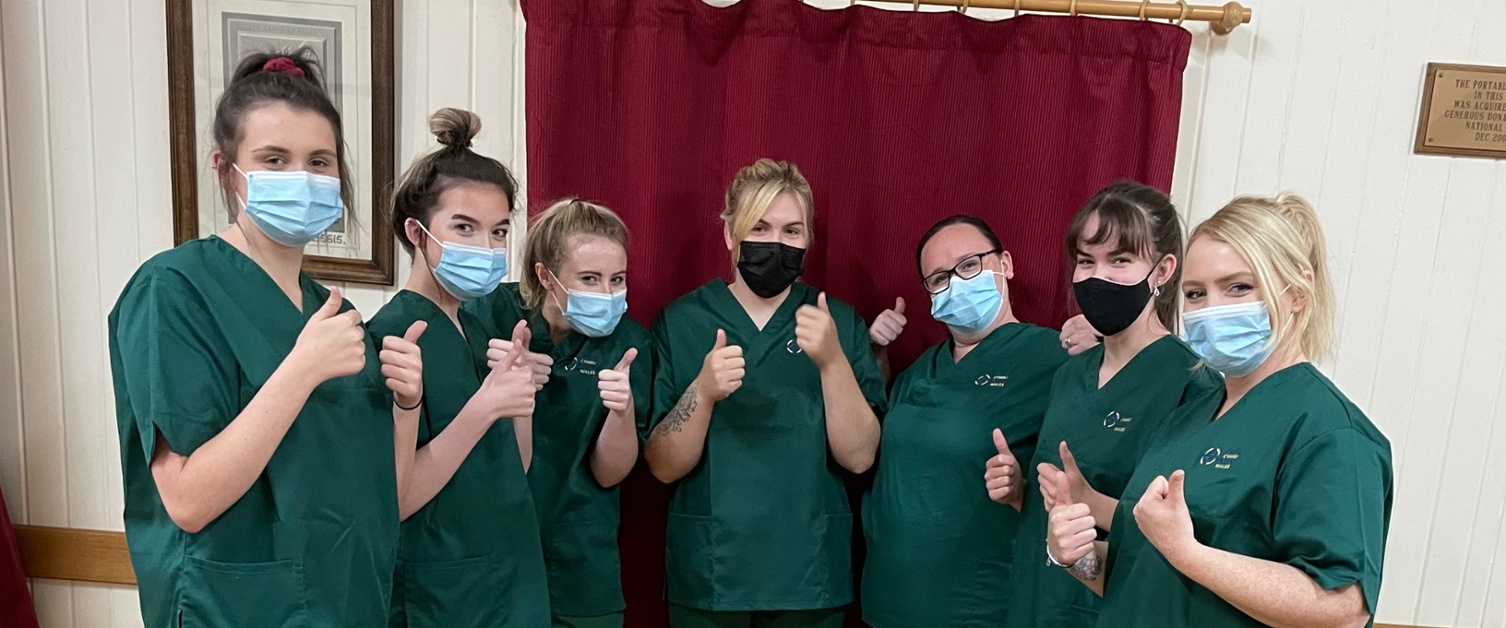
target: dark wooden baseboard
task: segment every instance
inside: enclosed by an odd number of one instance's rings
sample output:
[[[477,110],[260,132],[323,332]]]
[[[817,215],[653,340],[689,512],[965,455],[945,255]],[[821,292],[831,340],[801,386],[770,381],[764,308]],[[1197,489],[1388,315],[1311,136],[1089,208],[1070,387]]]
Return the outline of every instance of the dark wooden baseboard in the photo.
[[[28,577],[127,585],[136,584],[124,533],[82,529],[21,525],[16,525],[14,530],[24,569]]]

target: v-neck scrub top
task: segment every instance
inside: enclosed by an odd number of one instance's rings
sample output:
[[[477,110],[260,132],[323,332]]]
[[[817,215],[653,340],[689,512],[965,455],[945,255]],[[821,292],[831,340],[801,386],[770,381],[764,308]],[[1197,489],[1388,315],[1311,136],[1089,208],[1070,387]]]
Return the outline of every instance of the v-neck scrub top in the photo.
[[[1144,457],[1128,482],[1114,518],[1105,568],[1105,593],[1098,626],[1262,626],[1208,589],[1179,574],[1148,541],[1132,516],[1134,507],[1154,478],[1185,470],[1184,492],[1197,541],[1207,546],[1296,567],[1327,590],[1358,583],[1372,615],[1376,608],[1392,503],[1392,468],[1389,442],[1360,410],[1310,363],[1300,363],[1274,373],[1253,388],[1221,417],[1214,418],[1226,398],[1222,389],[1210,392],[1182,406],[1172,424],[1188,426]]]
[[[1056,374],[1038,448],[1033,459],[1021,470],[1026,480],[1022,528],[1016,539],[1014,576],[1008,625],[1014,628],[1068,628],[1095,624],[1100,598],[1063,569],[1046,563],[1046,542],[1049,514],[1044,508],[1036,468],[1043,462],[1063,468],[1058,445],[1065,440],[1089,484],[1099,492],[1118,500],[1141,457],[1178,426],[1171,422],[1192,420],[1174,412],[1183,402],[1222,389],[1222,378],[1202,363],[1178,337],[1168,335],[1145,346],[1100,389],[1099,375],[1104,355],[1103,344],[1071,358]]]
[[[641,431],[649,417],[653,363],[649,333],[642,325],[624,316],[612,333],[595,339],[573,331],[554,343],[547,322],[539,312],[524,308],[516,283],[507,283],[483,299],[467,304],[467,308],[492,321],[496,329],[509,331],[521,320],[526,320],[532,333],[530,351],[551,356],[554,362],[549,381],[538,394],[533,423],[533,455],[528,477],[541,531],[553,615],[573,618],[596,617],[621,612],[625,609],[618,542],[620,522],[619,487],[602,488],[591,471],[592,454],[609,412],[602,403],[598,381],[599,371],[614,368],[630,348],[639,351],[630,368],[630,386],[633,395],[636,427]]]
[[[184,532],[167,515],[149,467],[159,432],[172,452],[188,456],[227,427],[248,404],[291,351],[308,318],[327,301],[328,291],[300,272],[301,307],[293,302],[254,261],[217,236],[189,242],[151,258],[131,278],[109,318],[109,340],[125,488],[125,527],[139,589],[144,625],[153,628],[188,626],[334,626],[375,628],[385,626],[398,531],[392,401],[381,377],[378,354],[368,339],[365,366],[359,373],[321,383],[308,398],[259,477],[231,507],[195,534]]]
[[[390,627],[461,626],[496,628],[538,628],[549,625],[550,612],[538,526],[511,418],[494,421],[439,492],[403,523],[393,597]],[[424,447],[445,430],[474,395],[489,372],[486,355],[493,329],[464,309],[458,313],[460,328],[432,301],[416,292],[401,290],[369,323],[377,343],[389,335],[401,337],[416,320],[429,323],[418,342],[424,362],[424,392],[417,438],[418,447]]]
[[[713,407],[701,460],[690,473],[674,484],[667,529],[667,599],[672,604],[702,610],[724,611],[821,609],[844,605],[853,600],[851,542],[853,523],[842,469],[829,453],[823,396],[818,369],[795,341],[795,311],[802,305],[817,303],[818,290],[797,282],[762,331],[758,329],[723,281],[715,280],[669,304],[653,327],[656,363],[653,416],[660,422],[698,374],[720,328],[726,332],[728,345],[742,346],[747,367],[742,387]],[[881,415],[885,402],[884,388],[869,342],[866,325],[848,305],[827,299],[843,349],[866,400]]]
[[[862,580],[862,605],[864,622],[879,628],[977,627],[998,626],[1008,608],[1012,553],[1020,512],[990,500],[983,478],[987,460],[998,455],[991,436],[994,429],[1002,430],[1016,458],[1029,460],[1045,413],[1052,377],[1066,358],[1055,331],[1021,323],[1010,323],[996,329],[955,363],[951,339],[930,348],[894,382],[889,412],[885,416],[874,484],[863,500],[863,527],[867,542],[867,557]]]

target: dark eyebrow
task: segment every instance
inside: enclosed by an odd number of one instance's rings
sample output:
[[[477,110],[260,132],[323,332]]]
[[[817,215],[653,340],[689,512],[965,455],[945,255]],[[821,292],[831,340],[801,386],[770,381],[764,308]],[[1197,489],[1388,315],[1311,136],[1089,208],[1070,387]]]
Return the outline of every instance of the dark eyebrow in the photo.
[[[452,220],[456,220],[464,222],[470,224],[475,225],[479,224],[479,221],[464,214],[457,213],[452,216]]]

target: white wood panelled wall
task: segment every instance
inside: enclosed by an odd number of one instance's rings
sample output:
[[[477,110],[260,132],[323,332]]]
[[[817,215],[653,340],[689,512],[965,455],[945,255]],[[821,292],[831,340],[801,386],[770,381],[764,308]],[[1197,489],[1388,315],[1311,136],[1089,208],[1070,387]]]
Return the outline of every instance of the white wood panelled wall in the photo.
[[[1340,304],[1341,354],[1325,368],[1391,438],[1397,465],[1397,494],[1379,616],[1383,623],[1506,628],[1506,459],[1506,396],[1506,329],[1499,322],[1506,303],[1497,257],[1506,247],[1506,161],[1415,156],[1409,152],[1426,61],[1506,65],[1499,26],[1506,23],[1506,3],[1499,0],[1372,0],[1362,6],[1334,1],[1255,0],[1255,22],[1221,38],[1195,24],[1173,195],[1193,220],[1205,217],[1237,193],[1302,192],[1314,200],[1324,221]],[[0,479],[16,522],[120,530],[121,491],[104,321],[120,289],[140,262],[171,244],[163,3],[155,0],[0,0],[0,338]],[[508,0],[402,0],[398,14],[400,164],[432,144],[423,125],[428,112],[443,106],[470,107],[487,122],[477,146],[508,161],[523,179],[521,18]],[[133,589],[36,580],[33,588],[45,626],[140,626]],[[346,292],[363,312],[374,313],[392,291],[353,287]],[[847,0],[813,0],[814,4],[839,9]],[[974,9],[969,15],[995,20],[1003,15]]]
[[[3,79],[0,122],[0,289],[0,477],[11,516],[16,523],[122,530],[123,499],[106,338],[106,317],[122,287],[141,262],[172,245],[164,4],[163,0],[0,0],[0,75]],[[507,0],[402,0],[397,11],[399,164],[434,144],[424,121],[434,108],[453,105],[477,112],[485,123],[476,148],[522,171],[521,81],[521,16]],[[43,625],[88,628],[142,625],[134,588],[35,580],[32,589]],[[393,291],[350,285],[345,294],[369,317]],[[407,274],[407,255],[399,254],[399,286]]]

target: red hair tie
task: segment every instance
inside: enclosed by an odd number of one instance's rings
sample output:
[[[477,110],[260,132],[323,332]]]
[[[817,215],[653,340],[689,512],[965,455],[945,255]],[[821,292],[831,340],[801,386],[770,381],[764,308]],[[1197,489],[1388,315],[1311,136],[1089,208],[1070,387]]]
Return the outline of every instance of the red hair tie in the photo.
[[[262,70],[268,72],[280,73],[301,78],[305,76],[305,72],[290,58],[286,56],[281,56],[269,60],[263,65]]]

